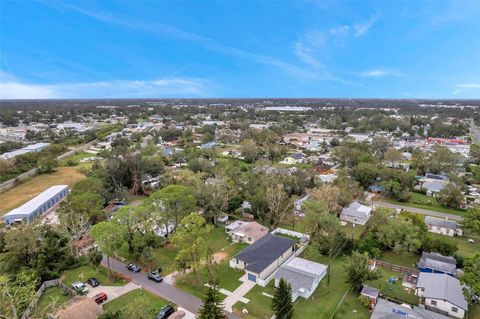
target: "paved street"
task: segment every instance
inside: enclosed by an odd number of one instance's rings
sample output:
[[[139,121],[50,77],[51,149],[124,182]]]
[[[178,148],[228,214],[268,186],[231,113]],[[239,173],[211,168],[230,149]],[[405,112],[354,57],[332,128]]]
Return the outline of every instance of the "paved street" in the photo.
[[[148,279],[146,273],[142,272],[138,273],[134,273],[126,269],[126,265],[110,257],[110,266],[111,270],[129,277],[135,284],[140,285],[146,290],[183,308],[192,313],[197,313],[202,303],[200,299],[177,288],[164,282],[158,283],[152,281]],[[234,319],[239,319],[235,314],[227,313],[228,317]],[[102,261],[102,265],[106,266],[107,264],[105,256]]]
[[[377,201],[372,201],[371,203],[376,206],[378,206],[395,209],[402,209],[408,211],[425,215],[435,216],[436,217],[443,218],[447,218],[451,220],[462,221],[463,219],[461,216],[449,214],[428,210],[413,207],[405,206]]]

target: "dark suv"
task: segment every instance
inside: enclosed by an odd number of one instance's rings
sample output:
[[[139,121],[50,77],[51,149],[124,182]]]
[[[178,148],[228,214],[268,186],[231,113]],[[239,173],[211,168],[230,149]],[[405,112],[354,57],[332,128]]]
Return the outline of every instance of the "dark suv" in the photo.
[[[87,283],[93,287],[96,287],[100,285],[100,282],[95,278],[89,278],[87,281]]]
[[[131,271],[134,272],[140,272],[141,268],[137,265],[133,263],[130,263],[126,265],[126,268]]]
[[[162,307],[158,314],[157,313],[156,319],[165,319],[169,317],[169,316],[175,312],[175,310],[171,305],[167,305],[163,307]]]

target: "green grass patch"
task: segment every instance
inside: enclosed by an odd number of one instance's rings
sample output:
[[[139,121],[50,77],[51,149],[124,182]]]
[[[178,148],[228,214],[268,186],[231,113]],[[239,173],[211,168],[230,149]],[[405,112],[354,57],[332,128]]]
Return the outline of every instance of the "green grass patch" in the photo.
[[[458,249],[457,253],[462,256],[468,256],[480,251],[480,239],[478,238],[472,237],[468,237],[468,234],[461,237],[456,236],[454,237],[449,237],[451,238],[457,242],[457,245]],[[443,235],[432,233],[428,233],[435,237],[439,238],[444,237]],[[475,243],[473,244],[467,242],[469,238],[470,238],[474,239]]]
[[[88,153],[81,151],[80,151],[60,161],[60,166],[76,166],[80,164],[83,159],[96,156],[96,155]]]
[[[381,197],[375,197],[375,199],[380,201],[387,202],[393,204],[410,207],[433,211],[443,213],[455,215],[464,216],[465,210],[449,208],[443,206],[433,197],[418,193],[412,191],[410,200],[407,202],[400,202],[392,199]]]
[[[380,260],[394,264],[402,266],[411,268],[415,268],[416,263],[419,261],[420,256],[416,254],[408,255],[401,255],[396,253],[392,251],[383,251]]]
[[[419,298],[412,292],[407,292],[402,285],[402,273],[397,272],[390,270],[381,268],[379,271],[381,275],[380,278],[375,280],[366,282],[367,285],[378,288],[383,296],[387,296],[401,301],[410,304],[418,305]],[[398,278],[395,283],[389,283],[388,279],[392,277]]]
[[[70,287],[73,282],[80,281],[85,283],[88,279],[93,277],[100,281],[101,284],[107,286],[121,286],[125,284],[124,280],[112,280],[108,278],[108,272],[106,268],[101,266],[97,269],[89,265],[85,265],[73,269],[67,270],[63,273],[62,279],[63,283]]]
[[[69,294],[64,292],[61,288],[57,287],[52,287],[45,289],[43,293],[39,299],[36,308],[32,314],[32,318],[43,318],[46,313],[54,313],[67,301],[72,298]]]
[[[358,240],[365,230],[366,226],[367,225],[354,225],[350,223],[347,223],[346,225],[341,228],[345,231],[345,232],[348,238],[350,238],[354,240]]]
[[[159,297],[147,291],[141,289],[137,289],[129,292],[102,305],[103,310],[108,311],[121,311],[128,307],[135,307],[139,299],[144,298],[147,300],[147,304],[157,313],[162,307],[171,303],[166,300]]]
[[[267,318],[271,318],[273,314],[271,307],[272,298],[266,296],[262,293],[266,293],[273,296],[274,292],[273,280],[270,284],[265,287],[262,287],[258,285],[254,286],[244,297],[250,300],[247,304],[245,304],[239,301],[233,305],[234,314],[235,313],[245,318],[252,319]],[[242,309],[247,309],[248,313],[247,315],[243,315]]]
[[[335,314],[335,318],[356,319],[368,319],[371,315],[368,309],[359,300],[359,295],[352,292],[349,292],[343,301],[341,305]]]

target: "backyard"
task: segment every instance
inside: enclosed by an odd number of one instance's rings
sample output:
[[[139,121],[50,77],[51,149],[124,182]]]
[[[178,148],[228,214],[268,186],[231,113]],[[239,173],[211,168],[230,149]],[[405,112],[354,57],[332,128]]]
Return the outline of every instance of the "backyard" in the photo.
[[[33,318],[43,318],[45,313],[53,313],[63,305],[67,301],[72,297],[65,293],[61,288],[57,287],[50,287],[45,290],[39,299],[37,305],[34,310],[31,316]]]
[[[381,275],[378,279],[371,281],[366,282],[367,285],[380,289],[381,296],[386,296],[406,303],[415,305],[419,303],[419,298],[412,292],[406,291],[402,285],[402,280],[403,274],[398,272],[387,269],[379,268],[379,271]],[[390,282],[389,283],[389,279],[395,279]]]
[[[21,205],[31,199],[51,186],[55,185],[64,184],[71,186],[77,182],[85,178],[85,176],[78,171],[78,167],[59,167],[52,173],[38,175],[20,184],[1,194],[0,207],[0,216]]]
[[[404,267],[415,268],[416,263],[420,260],[420,255],[415,254],[403,255],[398,254],[392,251],[383,251],[380,260],[394,264],[399,265]]]

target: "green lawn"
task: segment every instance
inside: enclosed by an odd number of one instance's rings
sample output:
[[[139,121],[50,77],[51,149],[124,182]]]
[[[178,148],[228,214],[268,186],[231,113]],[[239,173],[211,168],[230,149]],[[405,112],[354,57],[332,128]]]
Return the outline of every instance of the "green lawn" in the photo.
[[[109,280],[108,275],[107,268],[100,266],[98,270],[93,267],[89,265],[84,265],[86,266],[81,266],[77,268],[66,270],[63,275],[62,278],[63,283],[70,287],[73,282],[78,281],[86,282],[89,278],[93,277],[100,281],[101,285],[112,286],[121,286],[126,283],[122,280]]]
[[[68,166],[69,161],[70,162],[76,164],[72,166],[76,166],[79,165],[81,160],[87,158],[96,156],[96,155],[84,152],[78,152],[60,161],[60,165],[63,166]]]
[[[216,250],[225,253],[223,261],[218,264],[217,273],[219,283],[219,287],[231,291],[233,291],[240,286],[241,282],[238,280],[244,275],[243,271],[233,269],[229,265],[229,261],[233,255],[246,247],[246,244],[232,244],[228,243],[227,246],[222,249]],[[177,279],[176,286],[200,298],[204,296],[205,288],[204,284],[207,282],[208,277],[206,267],[202,267],[199,271],[200,282],[198,286],[194,284],[194,277],[193,273],[190,273]]]
[[[456,236],[452,237],[457,243],[458,250],[458,254],[462,256],[467,256],[475,253],[480,251],[480,239],[476,238],[473,238],[476,242],[474,244],[468,243],[468,239],[472,237],[465,235],[461,237]],[[430,234],[436,237],[443,237],[443,235],[441,235],[432,233]]]
[[[171,303],[147,291],[140,289],[136,289],[125,294],[106,303],[102,305],[103,310],[108,311],[120,311],[128,307],[135,307],[135,306],[140,298],[144,298],[147,300],[147,304],[152,308],[152,313],[155,314],[164,306]]]
[[[387,296],[404,302],[410,304],[418,304],[419,299],[413,292],[409,293],[402,286],[402,279],[403,275],[401,273],[386,269],[381,268],[379,269],[381,277],[375,280],[366,282],[367,285],[378,288],[383,296]],[[388,279],[395,276],[398,280],[394,283],[388,283]]]
[[[334,318],[343,319],[368,319],[371,315],[369,311],[365,305],[361,304],[359,300],[359,295],[352,292],[349,292],[343,301],[341,305],[335,314]]]
[[[480,319],[480,304],[474,304],[476,305],[471,305],[469,306],[468,319]]]
[[[420,256],[415,254],[411,255],[401,255],[396,253],[392,251],[383,251],[380,260],[394,264],[406,267],[415,268],[415,264],[419,261]]]
[[[391,199],[378,196],[375,197],[375,200],[377,200],[399,205],[417,208],[455,215],[464,216],[465,210],[449,208],[443,206],[433,197],[418,193],[412,191],[410,200],[407,202],[401,202]]]
[[[55,313],[57,309],[58,309],[67,301],[72,297],[68,293],[64,293],[62,289],[58,287],[51,287],[46,289],[41,296],[33,313],[31,318],[43,318],[45,313]]]
[[[345,281],[346,275],[344,268],[346,260],[343,256],[333,261],[330,266],[330,276],[327,275],[322,281],[310,299],[306,300],[300,297],[296,301],[294,305],[294,319],[309,318],[330,318],[345,292],[349,289]],[[251,301],[245,305],[238,301],[234,306],[234,311],[239,315],[246,318],[271,318],[272,314],[271,307],[271,298],[265,296],[261,293],[265,292],[271,295],[274,293],[273,282],[268,286],[264,288],[256,285],[245,297]],[[328,264],[328,258],[319,254],[309,247],[308,247],[302,255],[303,258],[325,264]],[[249,314],[245,316],[240,311],[245,308],[248,310]]]
[[[351,238],[357,241],[365,230],[366,226],[364,225],[354,225],[350,223],[347,223],[346,225],[341,228],[346,232],[348,238]]]

